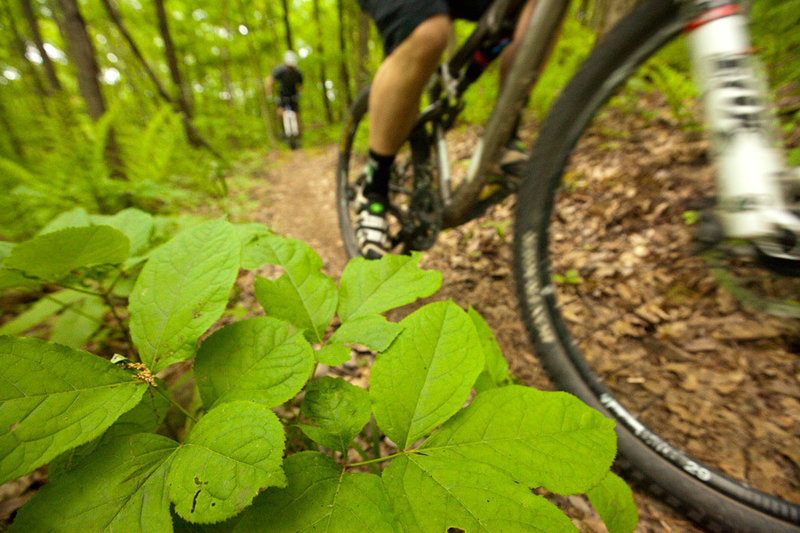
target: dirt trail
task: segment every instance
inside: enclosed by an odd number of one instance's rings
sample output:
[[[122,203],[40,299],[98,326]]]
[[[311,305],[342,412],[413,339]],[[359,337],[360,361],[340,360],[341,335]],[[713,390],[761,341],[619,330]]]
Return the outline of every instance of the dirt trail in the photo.
[[[452,299],[464,308],[471,305],[482,314],[493,330],[513,373],[527,384],[543,389],[552,389],[551,385],[533,356],[526,333],[518,317],[511,268],[511,240],[510,225],[513,201],[507,199],[506,204],[495,207],[481,219],[442,234],[433,249],[428,252],[422,262],[423,268],[436,268],[444,274],[443,288],[430,300]],[[248,215],[248,220],[265,223],[281,234],[308,242],[322,258],[324,272],[338,279],[347,261],[340,238],[335,205],[334,175],[336,166],[336,145],[313,147],[291,152],[284,151],[268,156],[261,184],[246,192],[250,198],[258,201],[259,207]],[[638,533],[699,531],[660,502],[637,492],[636,499],[640,515]],[[568,512],[581,532],[606,532],[603,522],[581,497],[569,497],[558,503],[569,508]]]

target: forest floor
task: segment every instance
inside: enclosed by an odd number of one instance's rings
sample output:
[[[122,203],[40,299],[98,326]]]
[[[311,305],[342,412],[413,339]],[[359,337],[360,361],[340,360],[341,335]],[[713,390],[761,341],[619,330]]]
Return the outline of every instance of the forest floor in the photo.
[[[440,270],[444,276],[441,290],[427,301],[451,299],[464,308],[471,305],[479,311],[491,327],[513,373],[525,383],[539,389],[554,389],[535,358],[525,330],[518,313],[511,264],[511,226],[513,201],[509,199],[485,216],[459,228],[441,233],[438,243],[422,258],[421,267]],[[294,152],[283,151],[268,155],[259,184],[247,190],[245,195],[255,209],[240,216],[243,220],[263,222],[279,233],[302,240],[312,246],[322,258],[324,271],[335,278],[339,277],[347,260],[339,233],[335,203],[334,177],[337,154],[337,146],[305,148]],[[699,531],[685,519],[657,500],[641,492],[636,492],[635,497],[640,516],[638,533]],[[582,497],[572,497],[559,500],[582,532],[602,532],[607,530],[601,520]],[[240,280],[244,298],[249,299],[248,287],[252,287],[251,279]]]

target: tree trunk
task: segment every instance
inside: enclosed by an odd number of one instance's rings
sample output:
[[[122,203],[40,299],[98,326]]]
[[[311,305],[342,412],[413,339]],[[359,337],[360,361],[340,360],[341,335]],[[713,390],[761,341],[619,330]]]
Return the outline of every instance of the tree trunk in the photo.
[[[101,0],[109,16],[123,37],[129,45],[133,53],[144,69],[148,77],[155,86],[160,96],[168,103],[173,104],[178,112],[182,115],[184,128],[187,139],[193,146],[201,146],[211,149],[208,143],[197,130],[192,121],[192,117],[187,112],[190,106],[180,101],[176,103],[156,75],[153,70],[147,62],[138,46],[122,20],[121,14],[112,0]],[[210,150],[215,153],[213,149]]]
[[[351,88],[350,73],[347,59],[349,55],[347,47],[347,38],[346,14],[344,7],[343,0],[337,0],[337,5],[339,24],[339,29],[338,36],[339,40],[340,64],[340,78],[341,90],[338,92],[343,95],[346,108],[349,108],[353,101],[353,97]]]
[[[266,91],[266,79],[260,63],[258,51],[254,48],[252,36],[249,32],[246,40],[249,56],[253,71],[256,77],[256,88],[260,109],[268,140],[272,145],[275,141],[275,126],[272,120],[271,109],[269,105],[269,98]],[[249,28],[248,20],[246,16],[247,10],[242,0],[238,0],[239,14],[244,24]]]
[[[38,22],[31,4],[29,0],[20,0],[22,10],[30,28],[32,37],[41,57],[46,76],[50,86],[53,91],[61,91],[61,85],[55,71],[54,66],[46,51],[39,27]]]
[[[8,26],[12,33],[11,43],[18,53],[24,69],[27,73],[30,80],[33,84],[35,89],[35,93],[39,96],[43,112],[47,113],[47,107],[43,97],[47,92],[46,88],[37,70],[27,58],[26,53],[26,43],[18,28],[12,12],[10,4],[4,3],[5,11],[8,21]]]
[[[166,60],[172,81],[179,95],[177,101],[182,112],[187,118],[192,118],[192,110],[190,104],[191,100],[190,89],[183,81],[179,67],[174,45],[172,40],[167,17],[164,5],[164,0],[155,0],[155,4],[160,35],[164,44]]]
[[[77,4],[77,0],[58,0],[64,18],[63,23],[64,39],[72,59],[76,67],[79,90],[87,105],[89,115],[95,121],[99,120],[106,111],[106,107],[99,81],[99,68],[96,60],[94,47],[84,21]],[[113,128],[109,128],[106,153],[112,176],[121,179],[126,179]]]
[[[287,50],[294,50],[293,41],[291,30],[289,8],[288,4],[288,0],[282,0],[283,12],[283,20],[285,31],[286,42],[287,46]]]
[[[315,22],[317,26],[318,36],[318,42],[317,47],[320,60],[319,65],[322,99],[324,106],[326,115],[327,123],[332,125],[333,119],[331,104],[328,95],[328,89],[326,85],[328,79],[325,67],[326,62],[325,59],[323,29],[320,21],[319,0],[313,0],[313,14]]]

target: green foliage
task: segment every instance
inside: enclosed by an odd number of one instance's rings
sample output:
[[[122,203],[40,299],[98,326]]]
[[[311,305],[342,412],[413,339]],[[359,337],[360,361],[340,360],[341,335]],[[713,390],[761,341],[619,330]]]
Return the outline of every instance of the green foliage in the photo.
[[[52,230],[24,243],[0,245],[1,273],[17,273],[23,279],[60,285],[82,295],[94,291],[120,316],[125,298],[111,299],[115,280],[125,273],[135,279],[127,310],[131,319],[118,325],[134,343],[126,356],[107,359],[41,339],[0,336],[0,373],[7,384],[0,397],[0,482],[8,481],[50,462],[51,482],[19,511],[10,531],[172,531],[207,531],[299,531],[324,525],[326,531],[496,530],[533,531],[575,531],[568,517],[532,488],[542,487],[557,494],[587,493],[613,531],[633,531],[637,517],[630,490],[608,471],[616,453],[614,423],[570,395],[511,385],[512,379],[488,325],[473,308],[466,312],[449,300],[425,305],[398,323],[387,322],[384,312],[433,294],[441,284],[440,273],[418,269],[419,255],[386,257],[378,261],[351,260],[338,284],[320,272],[320,257],[304,243],[281,237],[258,225],[234,226],[220,219],[190,225],[156,248],[140,234],[143,214],[96,218],[74,211],[53,222]],[[284,271],[277,280],[256,279],[258,298],[264,314],[210,330],[222,315],[239,267],[258,268],[267,263]],[[368,392],[337,377],[313,378],[316,362],[348,356],[351,345],[367,346],[377,352]],[[187,407],[178,404],[154,373],[192,358],[197,396]],[[185,416],[185,428],[171,436],[162,426],[167,400]],[[306,444],[287,438],[284,427],[306,436]],[[332,336],[327,332],[333,323],[342,323]],[[378,431],[391,439],[380,444]]]

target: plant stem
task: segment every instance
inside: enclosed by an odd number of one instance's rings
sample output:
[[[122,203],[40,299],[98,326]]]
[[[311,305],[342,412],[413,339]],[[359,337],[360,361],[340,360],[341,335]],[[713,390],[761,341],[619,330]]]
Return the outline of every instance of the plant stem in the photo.
[[[190,419],[196,424],[199,421],[193,416],[181,405],[177,402],[170,396],[168,395],[159,388],[155,387],[151,387],[151,389],[155,389],[158,394],[165,398],[173,405],[179,409],[186,417]]]
[[[368,465],[381,462],[387,461],[400,456],[405,455],[417,453],[417,450],[407,450],[383,457],[378,457],[378,458],[351,464],[347,465],[349,467],[355,467]]]

